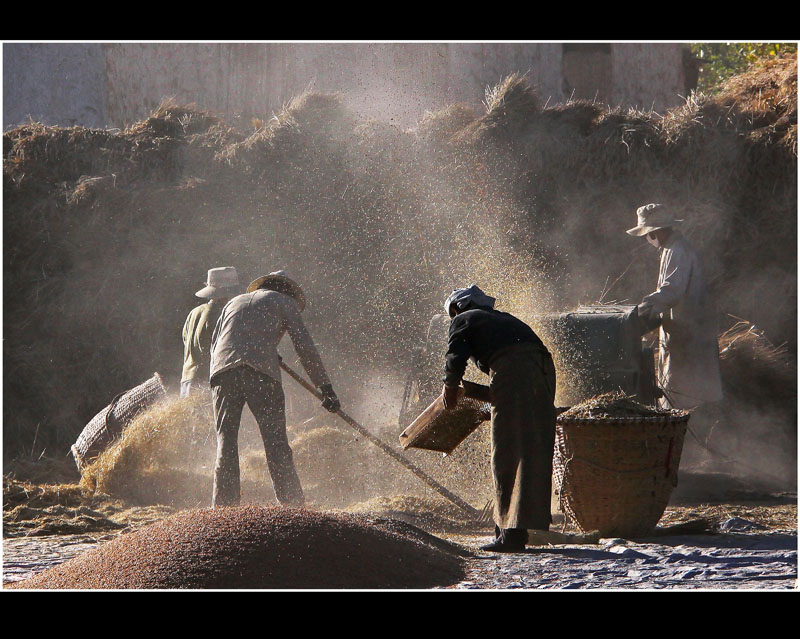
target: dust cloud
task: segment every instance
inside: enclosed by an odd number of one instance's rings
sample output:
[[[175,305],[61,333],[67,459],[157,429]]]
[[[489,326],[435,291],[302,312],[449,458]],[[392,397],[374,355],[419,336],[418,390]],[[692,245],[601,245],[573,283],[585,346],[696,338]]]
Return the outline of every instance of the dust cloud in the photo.
[[[6,450],[30,447],[31,424],[44,423],[40,444],[56,449],[72,443],[83,425],[118,393],[159,371],[173,390],[178,386],[182,352],[180,330],[210,267],[235,265],[243,283],[282,268],[303,287],[309,303],[303,314],[346,412],[392,444],[397,440],[399,404],[416,348],[422,347],[429,322],[451,289],[475,283],[497,299],[497,306],[535,325],[535,315],[599,301],[636,303],[656,285],[658,254],[623,232],[635,224],[635,208],[649,201],[670,200],[687,216],[686,233],[702,253],[723,323],[730,314],[751,319],[796,350],[793,309],[796,304],[796,225],[786,214],[796,208],[796,181],[779,172],[764,186],[755,168],[767,156],[786,164],[784,151],[766,143],[739,150],[740,133],[696,116],[713,102],[700,100],[668,117],[577,102],[549,106],[524,79],[512,75],[488,92],[483,110],[467,105],[444,105],[407,125],[417,101],[429,99],[386,84],[381,92],[325,93],[309,90],[288,100],[284,108],[246,126],[167,101],[149,118],[115,133],[30,126],[6,132],[4,201],[9,242],[6,291]],[[315,498],[339,505],[389,494],[427,494],[418,481],[392,469],[398,464],[357,438],[290,380],[286,380],[287,417],[302,480]],[[411,453],[438,477],[447,477],[477,506],[488,494],[485,428],[457,454],[442,460],[422,452]],[[746,407],[729,423],[743,443],[730,454],[753,456],[750,426],[772,414],[766,408],[751,416]],[[793,451],[777,445],[759,452],[759,466],[777,468],[788,482],[796,461]],[[242,436],[243,459],[261,448],[251,416],[245,417]],[[773,223],[755,232],[739,223],[756,215]],[[279,348],[285,362],[299,367],[287,338]],[[773,423],[771,433],[796,431],[796,421]],[[768,190],[757,213],[749,205]]]

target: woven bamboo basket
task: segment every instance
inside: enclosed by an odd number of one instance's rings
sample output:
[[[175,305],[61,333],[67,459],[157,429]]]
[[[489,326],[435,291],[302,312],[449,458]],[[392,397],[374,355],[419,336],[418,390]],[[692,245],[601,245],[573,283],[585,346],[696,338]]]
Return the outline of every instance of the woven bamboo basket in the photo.
[[[117,396],[86,425],[71,449],[80,472],[109,445],[120,436],[125,427],[131,422],[138,413],[144,410],[166,395],[166,388],[160,375],[156,372],[152,377],[143,383]]]
[[[582,533],[598,530],[604,536],[627,538],[646,535],[652,532],[665,510],[677,480],[677,474],[689,413],[684,412],[676,415],[644,417],[598,418],[571,418],[560,416],[557,421],[553,468],[554,482],[562,512]]]

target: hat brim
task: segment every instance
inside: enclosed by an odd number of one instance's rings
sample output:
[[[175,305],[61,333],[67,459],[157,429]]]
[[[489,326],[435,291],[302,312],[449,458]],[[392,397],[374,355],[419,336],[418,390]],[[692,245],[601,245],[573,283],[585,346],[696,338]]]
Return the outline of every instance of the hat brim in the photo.
[[[684,221],[675,219],[669,222],[656,225],[652,225],[638,226],[627,230],[626,233],[633,236],[643,236],[654,231],[665,228],[669,228]]]
[[[231,286],[221,287],[209,285],[195,293],[195,296],[200,298],[209,299],[217,297],[230,297],[238,294],[240,290],[240,286]]]
[[[638,226],[633,228],[626,231],[627,234],[640,237],[645,235],[649,233],[666,227],[662,226]]]
[[[290,278],[280,275],[266,275],[258,278],[249,284],[247,289],[247,293],[251,293],[267,284],[268,289],[287,294],[294,298],[301,312],[304,310],[306,303],[304,292],[300,286]]]

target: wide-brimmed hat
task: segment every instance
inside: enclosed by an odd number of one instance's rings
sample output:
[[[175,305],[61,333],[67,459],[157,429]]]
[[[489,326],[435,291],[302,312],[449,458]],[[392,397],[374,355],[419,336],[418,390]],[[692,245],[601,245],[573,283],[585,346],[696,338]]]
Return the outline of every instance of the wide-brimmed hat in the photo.
[[[247,290],[248,294],[260,288],[266,288],[290,295],[295,299],[300,311],[303,311],[306,303],[305,296],[302,289],[295,281],[288,277],[285,271],[280,270],[258,278],[249,284]]]
[[[638,225],[635,227],[626,231],[629,235],[638,236],[643,236],[658,229],[670,227],[682,222],[682,219],[676,219],[673,213],[669,211],[668,207],[661,204],[651,203],[637,209],[637,215]]]
[[[236,268],[228,266],[209,269],[205,288],[194,293],[197,297],[209,299],[211,298],[228,297],[234,296],[240,292],[240,285]]]

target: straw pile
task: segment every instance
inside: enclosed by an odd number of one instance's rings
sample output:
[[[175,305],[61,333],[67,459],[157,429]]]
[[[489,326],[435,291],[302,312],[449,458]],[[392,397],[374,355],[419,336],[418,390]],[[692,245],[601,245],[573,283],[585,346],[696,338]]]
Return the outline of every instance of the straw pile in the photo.
[[[458,507],[440,497],[429,497],[423,498],[410,495],[396,495],[390,496],[374,497],[363,502],[350,504],[345,510],[351,514],[386,517],[412,524],[426,530],[438,532],[461,531],[475,527],[475,522],[470,518]]]
[[[786,344],[774,345],[763,332],[750,322],[743,320],[737,322],[719,336],[720,366],[726,396],[751,404],[763,406],[777,406],[784,405],[796,399],[797,372],[789,357]]]
[[[354,433],[329,426],[320,426],[295,437],[291,442],[298,473],[306,499],[317,506],[328,507],[339,507],[372,493],[373,486],[370,478],[376,474],[376,449],[366,442],[359,442]]]
[[[366,520],[342,514],[318,513],[300,509],[243,506],[233,508],[188,510],[119,538],[13,586],[28,589],[267,589],[428,588],[458,582],[463,573],[460,559],[455,555],[371,525]]]
[[[121,500],[99,493],[93,493],[77,483],[53,483],[58,471],[45,484],[39,478],[34,481],[12,477],[19,465],[14,463],[15,470],[3,477],[3,536],[8,537],[115,532],[129,526],[138,526],[163,517],[169,513],[169,508],[164,506],[132,507]],[[26,476],[40,478],[60,465],[53,459],[53,463],[44,463],[42,469],[27,469]],[[73,473],[75,467],[71,460],[66,460]]]
[[[162,402],[140,413],[113,443],[83,470],[80,484],[87,492],[113,495],[138,504],[194,504],[207,499],[210,494],[210,468],[213,468],[215,438],[208,439],[213,427],[198,395]]]
[[[714,448],[723,450],[727,456],[743,461],[756,477],[763,476],[773,481],[779,478],[784,478],[778,485],[796,486],[797,412],[797,368],[785,344],[774,345],[759,328],[749,321],[740,320],[719,336],[721,375],[725,400],[720,407],[713,443]]]

